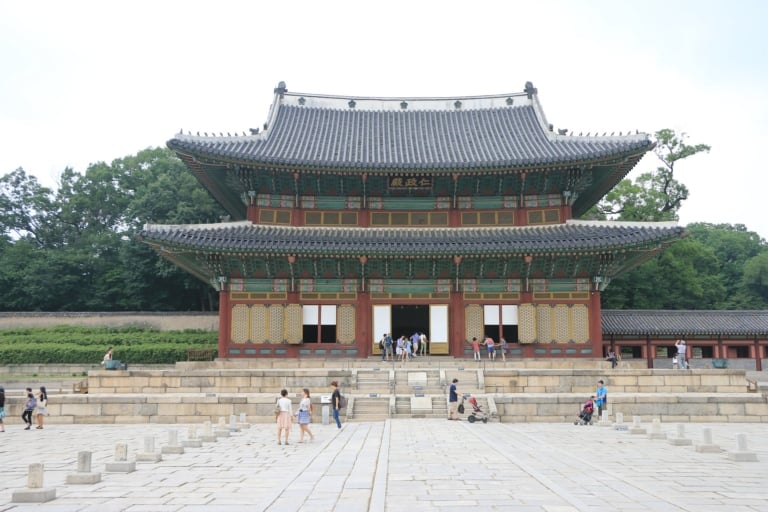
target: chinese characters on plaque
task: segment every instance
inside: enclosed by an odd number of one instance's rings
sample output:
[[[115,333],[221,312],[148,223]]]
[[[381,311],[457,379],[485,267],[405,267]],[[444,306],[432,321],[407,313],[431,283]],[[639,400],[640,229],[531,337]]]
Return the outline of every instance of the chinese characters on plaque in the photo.
[[[388,177],[388,189],[393,190],[429,189],[432,187],[432,177],[428,176],[401,176],[396,175]]]

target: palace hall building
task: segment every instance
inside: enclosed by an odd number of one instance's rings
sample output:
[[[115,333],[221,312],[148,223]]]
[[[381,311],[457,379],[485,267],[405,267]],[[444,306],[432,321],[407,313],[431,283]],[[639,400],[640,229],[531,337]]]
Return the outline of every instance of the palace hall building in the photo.
[[[506,338],[514,357],[603,357],[600,294],[614,277],[648,259],[684,235],[682,228],[670,223],[627,223],[577,220],[614,187],[654,145],[647,134],[577,135],[553,128],[544,115],[536,89],[529,81],[522,92],[486,96],[427,98],[383,98],[293,93],[281,81],[264,126],[239,135],[178,134],[167,143],[229,215],[230,221],[203,225],[147,225],[138,237],[171,261],[220,291],[219,357],[365,357],[379,352],[377,341],[387,332],[395,338],[423,331],[429,339],[429,353],[464,356],[472,337]]]

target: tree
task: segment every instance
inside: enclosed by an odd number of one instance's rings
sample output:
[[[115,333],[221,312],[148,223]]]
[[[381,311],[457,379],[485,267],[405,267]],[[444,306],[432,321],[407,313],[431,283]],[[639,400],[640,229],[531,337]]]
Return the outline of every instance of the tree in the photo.
[[[748,260],[744,265],[743,277],[742,282],[745,287],[754,294],[758,296],[762,301],[761,309],[766,307],[768,303],[768,250]]]
[[[654,152],[662,165],[653,172],[643,173],[633,182],[627,179],[623,180],[601,200],[596,207],[587,214],[593,218],[611,218],[624,221],[660,221],[677,220],[680,207],[689,194],[688,188],[674,177],[675,166],[678,161],[710,150],[710,146],[703,144],[689,145],[684,141],[688,136],[684,133],[677,135],[672,129],[663,129],[656,132]]]
[[[0,282],[4,292],[0,297],[0,309],[8,311],[25,311],[206,310],[216,306],[217,295],[211,287],[164,260],[148,247],[135,241],[133,236],[148,222],[180,224],[218,221],[223,212],[178,159],[167,149],[154,148],[108,163],[100,162],[89,166],[83,174],[68,168],[62,171],[56,191],[40,186],[37,180],[20,169],[0,178]]]
[[[0,232],[11,239],[28,238],[41,247],[49,245],[50,229],[51,224],[55,223],[55,211],[51,189],[41,186],[34,176],[28,176],[22,167],[0,178]]]
[[[726,289],[722,282],[719,272],[718,262],[713,250],[695,239],[687,238],[674,244],[655,258],[613,280],[602,296],[602,306],[608,309],[717,309],[726,296]]]

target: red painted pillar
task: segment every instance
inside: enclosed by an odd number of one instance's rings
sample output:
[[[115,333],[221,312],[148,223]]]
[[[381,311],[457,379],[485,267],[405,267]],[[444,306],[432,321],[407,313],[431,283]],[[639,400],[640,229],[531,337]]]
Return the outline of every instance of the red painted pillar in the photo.
[[[357,346],[360,357],[369,357],[373,352],[373,338],[371,334],[372,324],[372,310],[370,302],[370,296],[368,292],[358,292],[357,303],[355,306],[355,342]]]
[[[231,324],[231,307],[229,299],[229,294],[226,288],[226,283],[222,283],[219,298],[220,303],[219,308],[219,326],[218,349],[218,358],[225,358],[229,357],[228,350],[230,340]]]
[[[465,319],[463,299],[463,294],[460,292],[450,292],[449,301],[449,354],[454,357],[463,357],[465,342]]]
[[[246,215],[246,219],[250,221],[255,224],[258,224],[258,209],[256,205],[253,201],[248,205]]]
[[[590,294],[589,317],[589,334],[593,351],[594,357],[603,357],[603,344],[602,333],[601,314],[600,291],[592,291]]]

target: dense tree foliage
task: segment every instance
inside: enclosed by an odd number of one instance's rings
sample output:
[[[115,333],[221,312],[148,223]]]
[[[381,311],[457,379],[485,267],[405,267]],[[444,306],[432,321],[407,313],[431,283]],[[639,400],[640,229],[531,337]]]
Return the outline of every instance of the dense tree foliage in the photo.
[[[620,309],[761,309],[768,306],[768,252],[765,241],[742,225],[717,225],[698,223],[687,226],[688,237],[676,243],[655,258],[613,280],[602,296],[604,308]],[[589,214],[593,218],[609,218],[624,221],[658,221],[677,220],[680,207],[688,195],[688,189],[674,177],[675,164],[697,154],[709,151],[710,147],[704,144],[689,145],[685,142],[686,136],[665,128],[655,133],[656,145],[654,152],[661,163],[655,172],[642,174],[633,182],[625,179],[601,201]]]
[[[92,164],[83,174],[67,168],[61,173],[57,190],[41,186],[35,178],[18,169],[0,178],[0,283],[4,292],[0,297],[0,311],[42,311],[209,310],[216,307],[216,294],[211,287],[162,259],[150,249],[134,240],[134,235],[146,223],[202,223],[218,221],[223,212],[183,165],[168,149],[148,149],[113,162]]]

